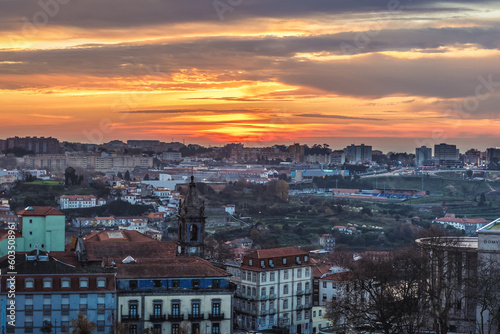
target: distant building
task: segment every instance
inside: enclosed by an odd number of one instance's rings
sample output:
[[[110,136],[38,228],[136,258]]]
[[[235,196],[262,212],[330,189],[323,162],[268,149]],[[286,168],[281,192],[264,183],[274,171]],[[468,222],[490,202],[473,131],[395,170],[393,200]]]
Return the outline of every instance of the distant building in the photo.
[[[361,162],[372,161],[372,146],[367,146],[363,144],[360,145],[356,145],[352,144],[344,149],[346,160],[352,163]]]
[[[84,208],[88,208],[105,205],[106,201],[101,198],[97,199],[94,195],[61,195],[60,198],[60,205],[62,210],[67,209]]]
[[[483,218],[456,218],[454,214],[447,214],[441,218],[437,218],[431,222],[446,225],[465,231],[465,234],[471,236],[475,234],[477,230],[492,222]]]
[[[294,144],[289,146],[289,153],[292,154],[294,163],[295,162],[302,162],[304,161],[305,151],[305,145],[301,145],[297,143]]]
[[[148,229],[147,223],[147,219],[133,219],[128,228],[126,229],[138,231],[143,234],[145,234]]]
[[[415,163],[415,167],[419,167],[423,166],[426,162],[430,162],[432,159],[432,149],[425,146],[421,146],[420,148],[416,148]]]
[[[235,213],[235,205],[233,204],[231,205],[227,205],[223,206],[225,212],[231,215],[234,215]]]
[[[498,148],[488,148],[486,154],[486,162],[488,166],[492,169],[500,169],[500,148],[496,147]]]
[[[335,247],[335,239],[333,235],[329,234],[324,234],[319,238],[319,242],[320,244],[326,251],[333,252]]]
[[[253,246],[253,240],[248,238],[239,238],[230,241],[229,244],[230,247],[235,248],[248,250],[252,248]]]
[[[306,170],[296,170],[291,173],[292,182],[298,182],[311,181],[314,177],[337,176],[349,176],[350,174],[349,170],[332,170],[312,169],[308,169]]]
[[[2,150],[13,149],[17,148],[22,149],[26,151],[30,151],[36,154],[56,154],[60,152],[60,144],[58,140],[54,138],[50,137],[12,137],[5,139],[2,143]]]
[[[459,160],[459,151],[456,147],[456,145],[451,145],[443,143],[440,144],[436,144],[434,147],[434,159],[439,161],[440,166],[441,165],[445,164],[448,162],[455,162]]]
[[[155,147],[161,144],[159,140],[127,140],[127,146],[130,148],[139,148],[143,149]]]
[[[332,151],[330,155],[330,163],[334,165],[341,165],[345,163],[346,157],[346,156],[343,150],[334,150],[336,151]]]
[[[163,152],[162,155],[162,160],[167,161],[182,161],[182,153],[180,152]]]
[[[484,161],[483,162],[482,158],[484,154],[478,150],[474,149],[469,149],[462,157],[462,159],[464,163],[478,166],[482,165]]]

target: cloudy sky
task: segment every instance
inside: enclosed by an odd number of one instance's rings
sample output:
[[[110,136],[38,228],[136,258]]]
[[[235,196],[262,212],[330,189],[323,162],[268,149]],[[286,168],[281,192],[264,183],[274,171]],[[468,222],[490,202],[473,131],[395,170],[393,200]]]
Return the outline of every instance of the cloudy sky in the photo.
[[[0,54],[1,138],[17,135],[55,136],[62,140],[99,143],[115,139],[155,139],[207,144],[243,142],[250,146],[297,142],[330,144],[334,148],[350,143],[373,143],[375,149],[394,150],[444,142],[456,143],[463,147],[500,146],[500,7],[499,1],[360,0],[154,0],[0,0]]]

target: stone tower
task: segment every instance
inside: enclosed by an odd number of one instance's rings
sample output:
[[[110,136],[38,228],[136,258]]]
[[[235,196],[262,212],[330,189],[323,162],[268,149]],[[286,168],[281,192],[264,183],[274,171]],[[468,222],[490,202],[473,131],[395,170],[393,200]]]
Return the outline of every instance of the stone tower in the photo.
[[[200,197],[194,181],[194,176],[191,176],[191,180],[187,194],[179,209],[178,220],[178,234],[179,238],[178,243],[178,254],[181,256],[195,256],[204,257],[204,243],[205,223],[204,202]]]

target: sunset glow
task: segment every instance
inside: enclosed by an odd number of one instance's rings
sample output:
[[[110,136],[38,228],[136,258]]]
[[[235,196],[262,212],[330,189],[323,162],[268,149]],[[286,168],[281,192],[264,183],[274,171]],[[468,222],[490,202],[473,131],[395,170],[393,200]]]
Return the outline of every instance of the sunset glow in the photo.
[[[250,146],[298,141],[311,142],[339,138],[475,138],[500,136],[498,115],[500,98],[500,4],[487,1],[402,1],[395,10],[385,1],[351,1],[347,2],[246,0],[221,16],[210,1],[195,0],[184,3],[172,1],[109,1],[105,3],[89,0],[57,5],[49,15],[43,16],[46,10],[36,2],[5,1],[0,3],[0,93],[2,97],[2,136],[54,136],[64,140],[96,143],[119,139],[160,139],[204,143],[242,142]]]

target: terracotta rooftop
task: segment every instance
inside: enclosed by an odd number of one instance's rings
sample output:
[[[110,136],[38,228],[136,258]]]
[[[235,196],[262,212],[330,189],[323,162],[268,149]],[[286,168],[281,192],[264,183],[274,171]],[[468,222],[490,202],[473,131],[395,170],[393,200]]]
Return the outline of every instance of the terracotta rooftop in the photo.
[[[60,198],[67,198],[72,201],[82,200],[86,200],[87,201],[93,198],[95,199],[96,197],[93,195],[61,195]]]
[[[172,278],[195,277],[227,277],[231,275],[225,270],[214,266],[207,261],[197,257],[176,257],[168,259],[162,259],[160,263],[159,261],[140,264],[139,259],[137,263],[125,264],[121,263],[121,261],[116,263],[118,271],[117,278],[146,278],[167,277]]]
[[[252,251],[247,257],[262,259],[278,257],[292,256],[303,255],[308,255],[308,253],[299,249],[295,247],[285,247],[281,248],[267,249]]]
[[[327,263],[323,263],[321,264],[320,264],[313,266],[312,273],[313,271],[313,277],[315,278],[319,278],[323,275],[329,272],[332,266],[332,265]]]
[[[352,273],[347,271],[346,272],[342,272],[336,273],[326,276],[322,278],[323,280],[336,281],[346,281],[351,279],[352,275]]]
[[[131,230],[115,230],[113,231],[102,231],[94,233],[84,238],[89,261],[101,261],[104,259],[118,263],[126,257],[130,255],[139,262],[156,261],[160,259],[162,260],[172,258],[176,256],[177,242],[162,242],[147,236],[137,231]]]
[[[64,215],[65,214],[49,206],[31,206],[33,207],[28,207],[16,213],[19,215],[24,216],[39,216],[58,215]]]

